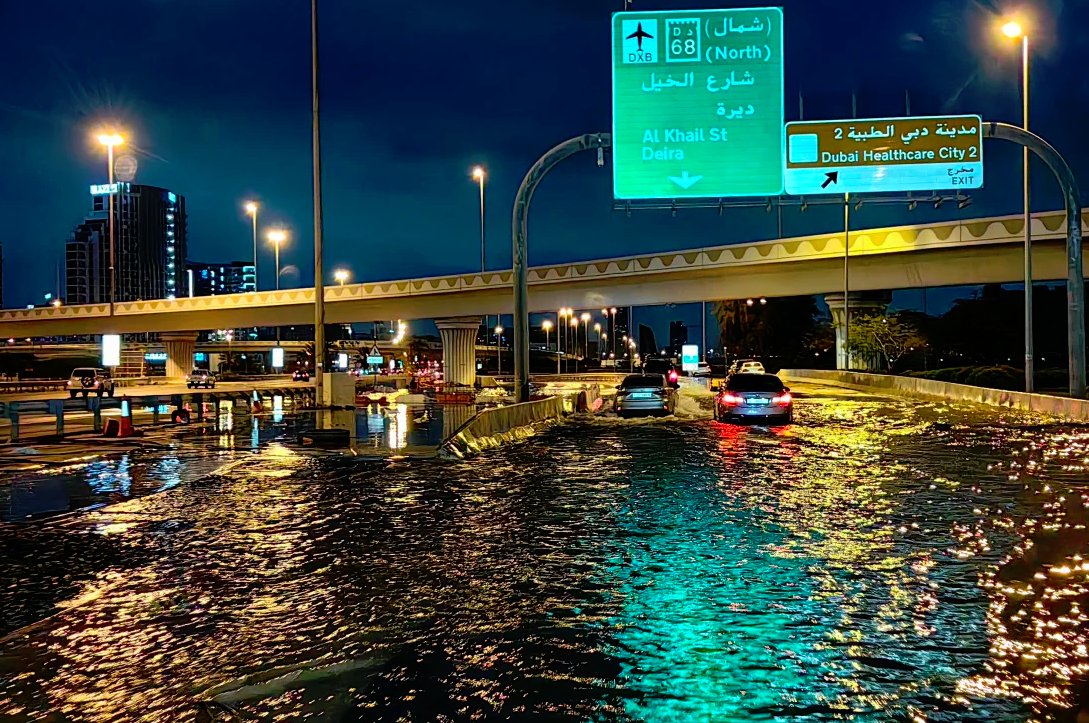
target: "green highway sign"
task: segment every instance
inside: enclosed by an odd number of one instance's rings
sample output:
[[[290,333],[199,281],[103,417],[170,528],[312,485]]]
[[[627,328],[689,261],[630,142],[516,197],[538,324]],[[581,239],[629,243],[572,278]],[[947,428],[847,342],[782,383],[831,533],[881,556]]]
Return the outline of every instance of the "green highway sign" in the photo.
[[[958,190],[980,188],[983,183],[983,128],[980,116],[936,116],[927,117],[890,118],[794,122],[786,125],[787,155],[785,170],[786,191],[793,195],[860,193],[869,192]]]
[[[613,14],[612,27],[614,197],[618,199],[661,199],[780,195],[783,190],[784,128],[783,16],[781,7],[722,10],[626,12]]]

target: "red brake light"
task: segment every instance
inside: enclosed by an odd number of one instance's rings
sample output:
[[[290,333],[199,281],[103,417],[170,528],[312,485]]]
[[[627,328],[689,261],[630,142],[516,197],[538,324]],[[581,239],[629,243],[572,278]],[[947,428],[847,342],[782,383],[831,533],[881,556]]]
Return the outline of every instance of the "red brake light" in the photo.
[[[742,398],[728,393],[722,395],[722,400],[724,404],[734,405],[742,403]]]
[[[669,379],[671,382],[676,381],[679,377],[678,373],[674,370],[669,371]]]
[[[788,393],[784,392],[782,395],[776,396],[772,399],[774,404],[788,404],[792,402],[792,396]]]

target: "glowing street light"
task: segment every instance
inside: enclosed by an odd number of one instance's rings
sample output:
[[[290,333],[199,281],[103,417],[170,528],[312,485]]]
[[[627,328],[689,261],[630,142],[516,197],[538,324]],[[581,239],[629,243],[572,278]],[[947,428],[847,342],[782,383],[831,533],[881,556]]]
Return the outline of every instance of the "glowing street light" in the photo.
[[[115,266],[116,260],[115,245],[115,209],[114,176],[114,147],[123,144],[125,138],[116,132],[104,132],[97,135],[98,142],[107,148],[108,177],[109,189],[108,211],[109,215],[109,246],[110,294],[110,313],[113,314],[113,308],[116,298],[116,273]]]
[[[1029,151],[1027,145],[1023,149],[1023,211],[1024,233],[1024,281],[1025,383],[1026,392],[1033,392],[1034,361],[1033,356],[1033,315],[1031,229],[1031,217],[1029,179]],[[1023,127],[1025,131],[1029,131],[1029,37],[1021,23],[1015,19],[1009,19],[1000,26],[1001,33],[1006,37],[1012,39],[1020,38],[1022,54],[1022,97]]]
[[[497,356],[497,376],[501,376],[501,336],[505,329],[501,325],[497,325],[494,330],[496,336]]]
[[[588,356],[588,339],[589,323],[593,316],[587,312],[583,312],[580,318],[584,326],[584,338],[583,357]]]
[[[472,179],[477,182],[479,189],[480,221],[481,253],[481,273],[485,272],[485,202],[484,187],[486,176],[486,172],[482,166],[477,165],[472,170]]]
[[[257,250],[258,242],[258,217],[259,205],[254,201],[247,201],[244,205],[245,213],[251,217],[252,223],[253,256],[254,274],[254,290],[258,291],[258,279],[257,270],[258,254]]]
[[[342,287],[350,277],[350,272],[346,269],[338,269],[334,271],[334,280],[338,282]]]
[[[270,242],[274,244],[275,250],[276,286],[276,291],[280,290],[280,250],[281,246],[285,241],[287,237],[286,231],[282,229],[272,229],[267,233],[267,237]]]
[[[542,328],[546,334],[546,354],[550,347],[550,333],[553,327],[553,323],[550,319],[545,319],[542,323]],[[558,357],[557,358],[557,364],[559,364]]]

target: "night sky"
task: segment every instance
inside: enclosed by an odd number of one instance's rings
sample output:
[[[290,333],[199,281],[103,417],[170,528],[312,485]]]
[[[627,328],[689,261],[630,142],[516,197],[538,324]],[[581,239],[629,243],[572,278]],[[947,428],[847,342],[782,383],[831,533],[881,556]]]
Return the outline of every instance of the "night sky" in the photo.
[[[0,92],[0,239],[4,246],[6,306],[35,302],[51,289],[66,237],[89,208],[88,184],[105,182],[105,153],[91,141],[92,131],[112,121],[127,131],[141,164],[136,181],[166,187],[188,198],[190,258],[215,262],[249,258],[252,238],[240,203],[254,197],[263,204],[262,224],[281,223],[292,231],[282,261],[299,269],[285,284],[312,283],[309,3],[302,0],[141,0],[107,5],[63,0],[59,3],[0,3],[6,70]],[[510,210],[517,185],[532,162],[553,144],[580,133],[610,130],[609,13],[622,9],[622,1],[584,0],[383,3],[321,0],[326,267],[348,266],[357,281],[473,271],[479,264],[479,211],[470,169],[477,162],[488,168],[488,266],[510,268]],[[787,0],[785,6],[787,120],[797,120],[801,93],[807,119],[850,117],[853,91],[859,116],[904,115],[906,90],[913,114],[978,113],[989,119],[1020,123],[1019,52],[1016,42],[997,37],[996,17],[1017,6],[971,0],[881,1]],[[728,211],[637,212],[630,218],[612,210],[611,174],[586,153],[556,169],[535,197],[530,232],[530,262],[540,264],[762,239],[775,235],[775,220],[761,209]],[[1032,127],[1065,154],[1085,187],[1089,182],[1089,151],[1080,137],[1089,111],[1089,1],[1036,0],[1033,5]],[[858,226],[928,221],[1020,211],[1019,149],[988,140],[986,186],[966,211],[865,207],[855,215]],[[795,235],[832,230],[840,210],[785,211],[784,234]],[[1035,188],[1037,210],[1060,207],[1055,184],[1040,163]],[[635,3],[633,10],[746,6],[734,2]],[[273,285],[271,248],[260,259],[263,289]]]

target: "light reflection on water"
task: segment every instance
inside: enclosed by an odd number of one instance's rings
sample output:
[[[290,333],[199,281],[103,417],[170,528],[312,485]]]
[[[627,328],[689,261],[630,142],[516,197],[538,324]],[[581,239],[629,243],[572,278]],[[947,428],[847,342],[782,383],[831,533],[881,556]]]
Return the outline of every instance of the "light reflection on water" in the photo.
[[[196,720],[193,691],[273,667],[362,660],[374,663],[241,708],[272,720],[578,720],[713,721],[754,719],[1014,721],[1048,716],[1080,699],[1064,675],[1083,673],[1086,560],[1082,498],[1068,491],[1084,479],[1086,436],[1027,426],[1015,415],[838,393],[801,399],[796,427],[769,430],[694,423],[578,422],[470,462],[403,461],[385,469],[338,458],[313,458],[289,444],[267,443],[259,454],[238,458],[216,476],[190,479],[158,495],[132,499],[58,523],[0,529],[8,629],[75,606],[0,647],[0,713],[30,717],[50,709],[78,720]],[[356,427],[392,446],[411,443],[410,411],[391,408],[361,414]],[[1035,602],[1013,611],[1001,583]],[[1035,639],[1038,630],[1057,631],[1053,639]]]

